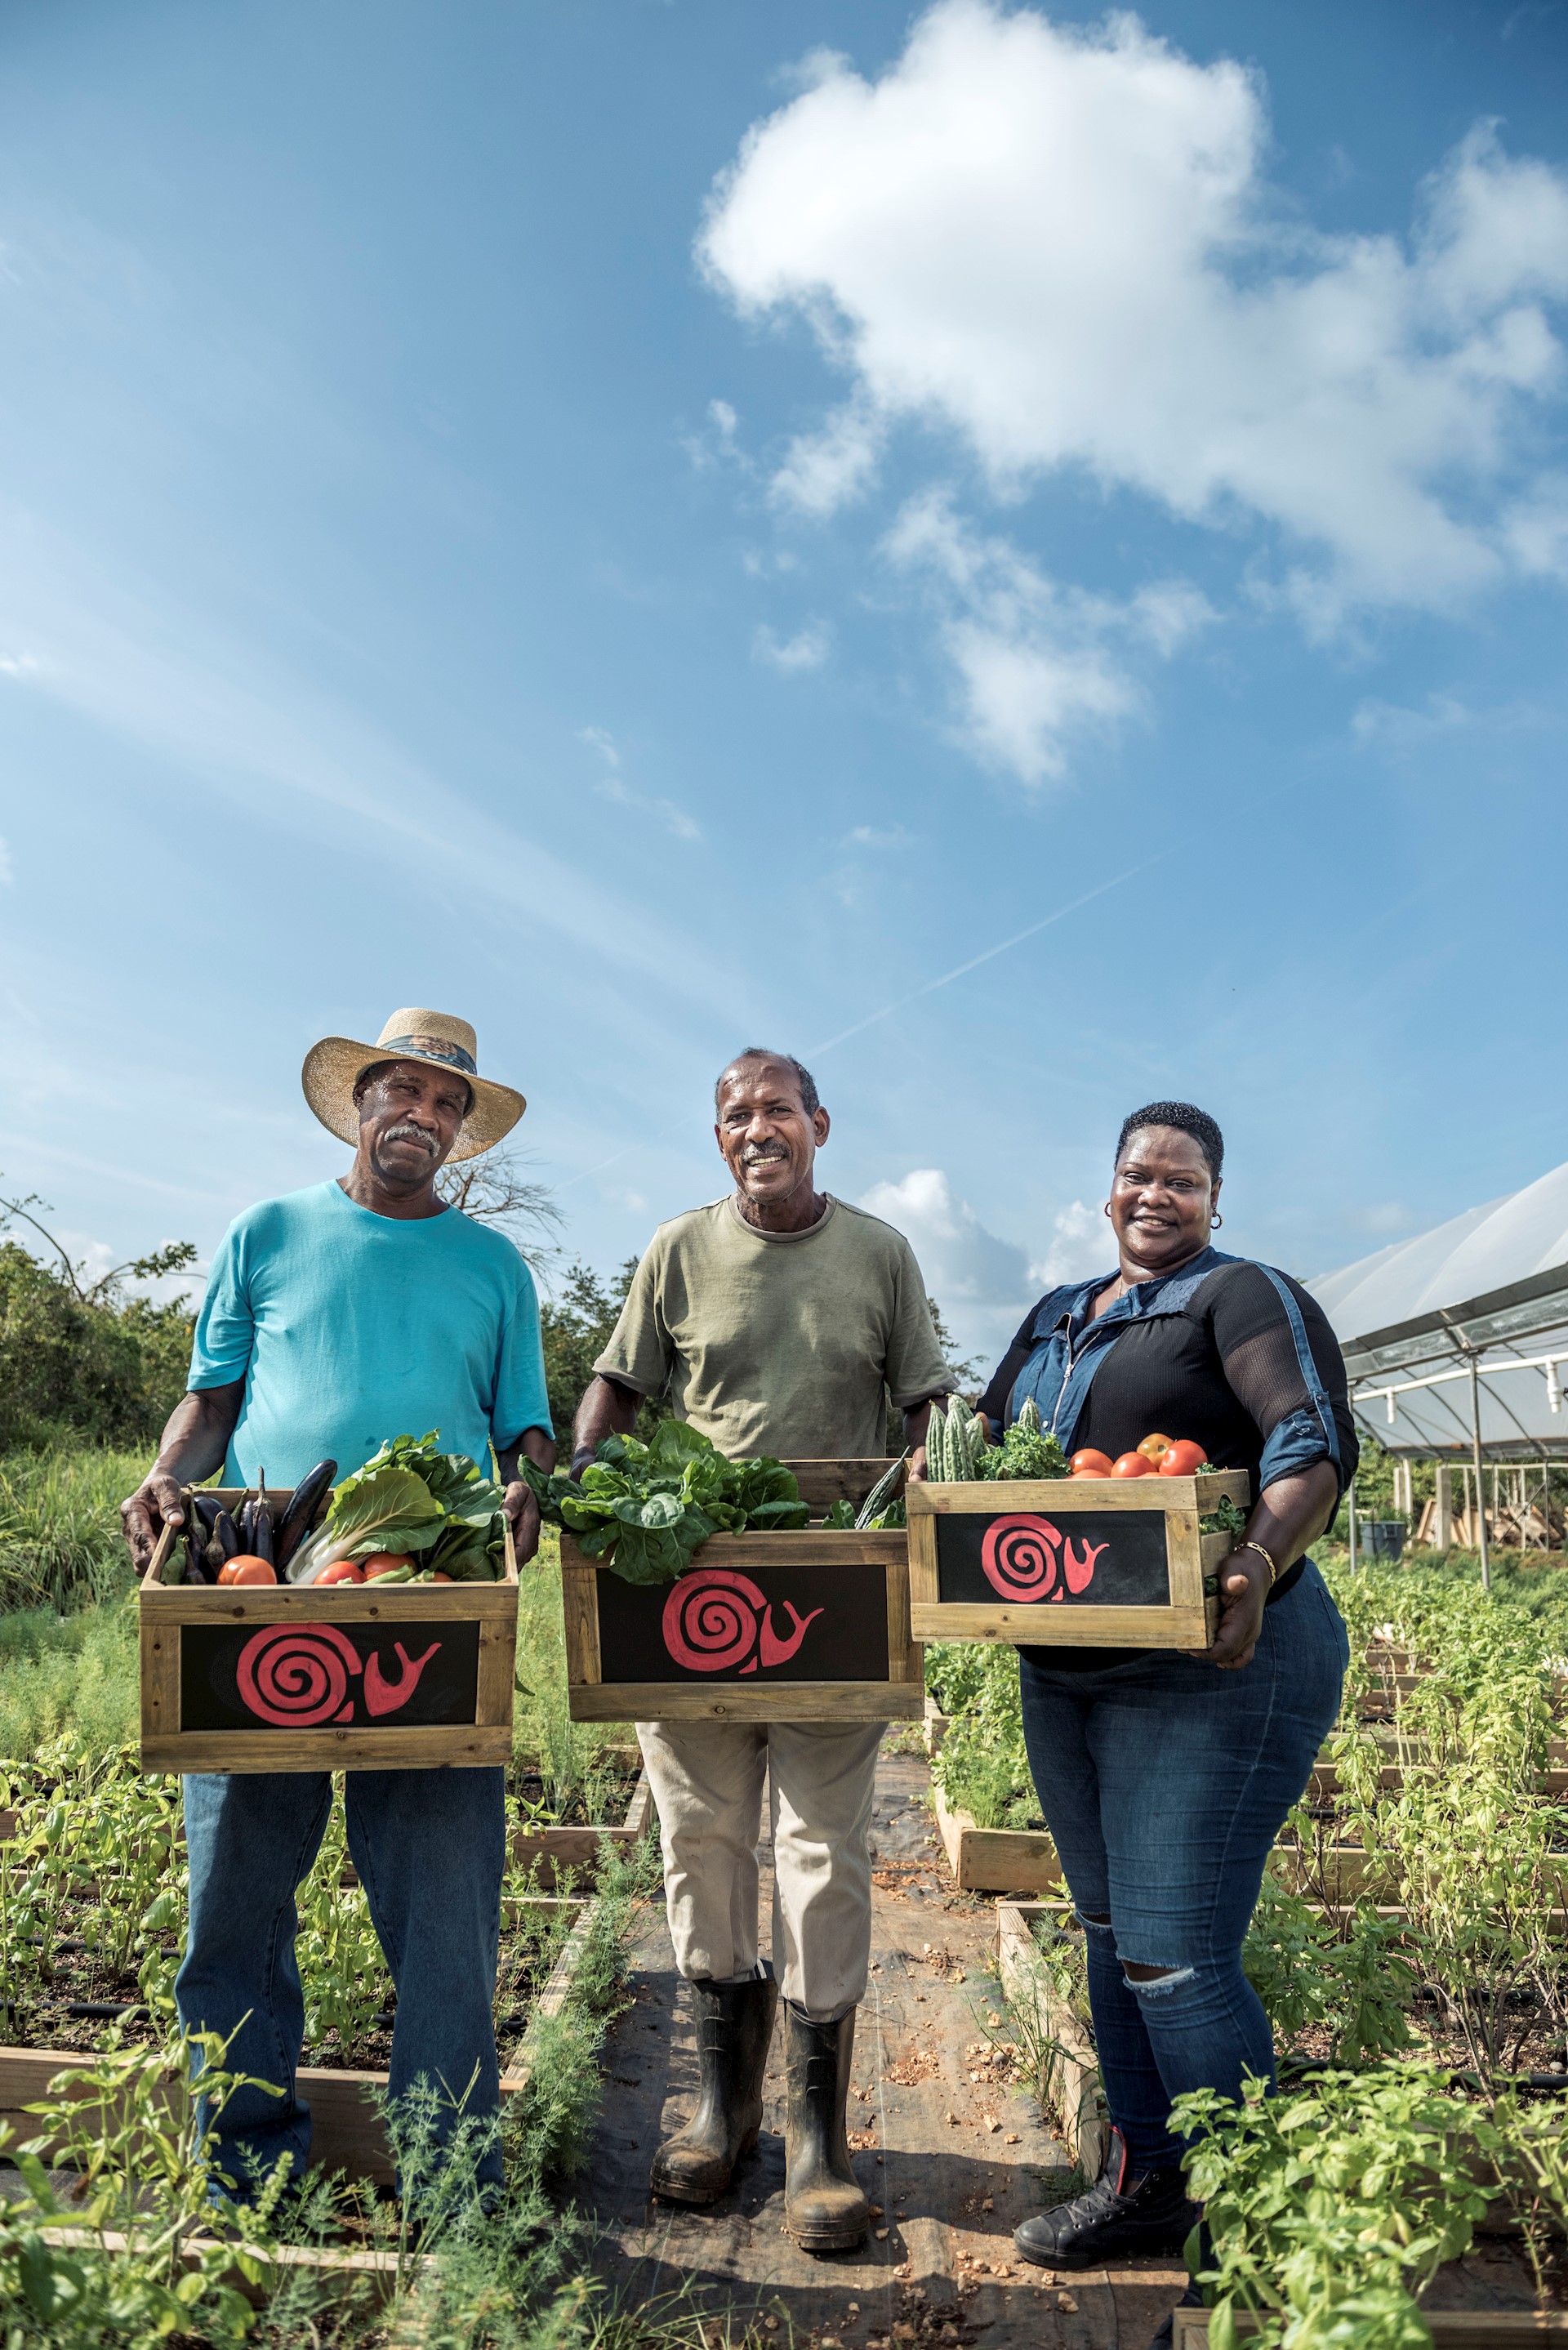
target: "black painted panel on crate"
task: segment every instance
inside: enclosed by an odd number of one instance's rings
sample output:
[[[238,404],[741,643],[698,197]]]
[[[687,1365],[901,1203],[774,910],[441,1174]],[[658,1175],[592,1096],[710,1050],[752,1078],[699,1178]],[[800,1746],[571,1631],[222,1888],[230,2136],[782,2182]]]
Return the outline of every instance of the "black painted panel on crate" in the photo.
[[[181,1647],[181,1728],[185,1731],[419,1727],[471,1725],[476,1719],[480,1625],[472,1620],[374,1624],[305,1622],[255,1626],[183,1626]]]
[[[757,1568],[753,1575],[698,1566],[670,1586],[632,1586],[607,1569],[597,1576],[601,1679],[605,1684],[732,1680],[749,1687],[773,1682],[886,1680],[888,1677],[886,1569],[867,1564]]]
[[[1041,1511],[940,1514],[935,1518],[940,1602],[976,1605],[1168,1606],[1169,1599],[1166,1513],[1141,1511],[1062,1512],[1056,1520]]]

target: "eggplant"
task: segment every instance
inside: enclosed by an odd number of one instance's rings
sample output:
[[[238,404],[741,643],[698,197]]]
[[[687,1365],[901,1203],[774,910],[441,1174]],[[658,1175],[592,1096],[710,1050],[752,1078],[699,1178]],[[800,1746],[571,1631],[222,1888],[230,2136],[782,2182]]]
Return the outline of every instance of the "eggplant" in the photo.
[[[204,1547],[202,1555],[206,1572],[203,1579],[210,1584],[215,1584],[226,1555],[215,1532],[209,1539]]]
[[[213,1537],[219,1544],[224,1562],[241,1554],[242,1545],[239,1532],[227,1510],[220,1507],[214,1522]]]
[[[271,1512],[264,1499],[259,1499],[253,1506],[250,1537],[250,1548],[253,1555],[271,1564],[274,1558],[274,1539]]]
[[[273,1563],[281,1574],[309,1531],[321,1497],[336,1478],[337,1463],[330,1458],[316,1465],[299,1483],[276,1526],[274,1538]]]
[[[204,1531],[193,1510],[185,1528],[185,1542],[187,1555],[185,1581],[201,1584],[207,1582],[203,1553],[205,1538]]]
[[[211,1491],[193,1490],[189,1496],[195,1514],[208,1537],[213,1534],[222,1504]]]

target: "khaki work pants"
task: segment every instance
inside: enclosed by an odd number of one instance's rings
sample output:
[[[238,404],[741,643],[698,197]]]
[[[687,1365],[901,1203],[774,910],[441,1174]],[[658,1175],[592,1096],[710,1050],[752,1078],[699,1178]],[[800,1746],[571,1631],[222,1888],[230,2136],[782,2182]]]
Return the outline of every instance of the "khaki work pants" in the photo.
[[[768,1778],[774,1854],[773,1958],[783,1994],[815,2022],[832,2022],[860,2002],[867,1986],[871,1928],[870,1827],[877,1753],[886,1724],[642,1722],[637,1731],[659,1815],[669,1920],[680,1974],[686,1979],[732,1980],[754,1971],[758,1957],[759,1867],[757,1855],[764,1773]]]

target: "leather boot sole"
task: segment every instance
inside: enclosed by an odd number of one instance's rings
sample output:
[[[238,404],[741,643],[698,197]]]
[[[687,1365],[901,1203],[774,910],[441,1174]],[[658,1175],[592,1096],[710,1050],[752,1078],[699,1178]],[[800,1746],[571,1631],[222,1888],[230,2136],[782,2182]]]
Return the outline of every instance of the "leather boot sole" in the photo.
[[[757,2149],[759,2131],[753,2131],[739,2148],[730,2172],[712,2187],[703,2187],[665,2176],[656,2160],[650,2179],[650,2194],[657,2199],[690,2208],[706,2208],[721,2199],[732,2185],[734,2170]]]

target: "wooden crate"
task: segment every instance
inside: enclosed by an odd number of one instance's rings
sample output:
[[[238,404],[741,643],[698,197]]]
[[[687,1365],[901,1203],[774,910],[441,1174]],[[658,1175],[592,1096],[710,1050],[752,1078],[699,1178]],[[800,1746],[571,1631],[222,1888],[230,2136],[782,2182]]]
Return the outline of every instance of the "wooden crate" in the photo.
[[[299,1772],[364,1768],[477,1767],[511,1760],[517,1602],[517,1565],[507,1524],[504,1580],[431,1585],[166,1586],[161,1578],[177,1535],[166,1527],[140,1588],[141,1761],[146,1772]],[[213,1489],[226,1508],[241,1502],[240,1492]],[[286,1489],[272,1498],[286,1506]]]
[[[992,1640],[1018,1645],[1063,1645],[1202,1649],[1213,1639],[1220,1610],[1212,1582],[1233,1537],[1199,1534],[1198,1520],[1224,1496],[1244,1505],[1250,1490],[1246,1471],[1230,1471],[1198,1478],[1158,1477],[910,1485],[907,1492],[912,1631],[917,1639]]]
[[[590,1559],[563,1532],[561,1555],[570,1714],[574,1720],[867,1721],[921,1718],[924,1709],[923,1655],[910,1637],[907,1536],[901,1532],[829,1531],[815,1525],[801,1531],[712,1536],[697,1553],[690,1570],[673,1585],[632,1586]],[[891,1461],[790,1461],[803,1498],[816,1516],[841,1498],[858,1507]]]
[[[809,1531],[713,1536],[700,1550],[691,1569],[672,1585],[632,1586],[584,1555],[565,1534],[561,1548],[570,1713],[576,1721],[873,1721],[921,1718],[924,1700],[922,1652],[910,1638],[907,1548],[903,1534]]]

